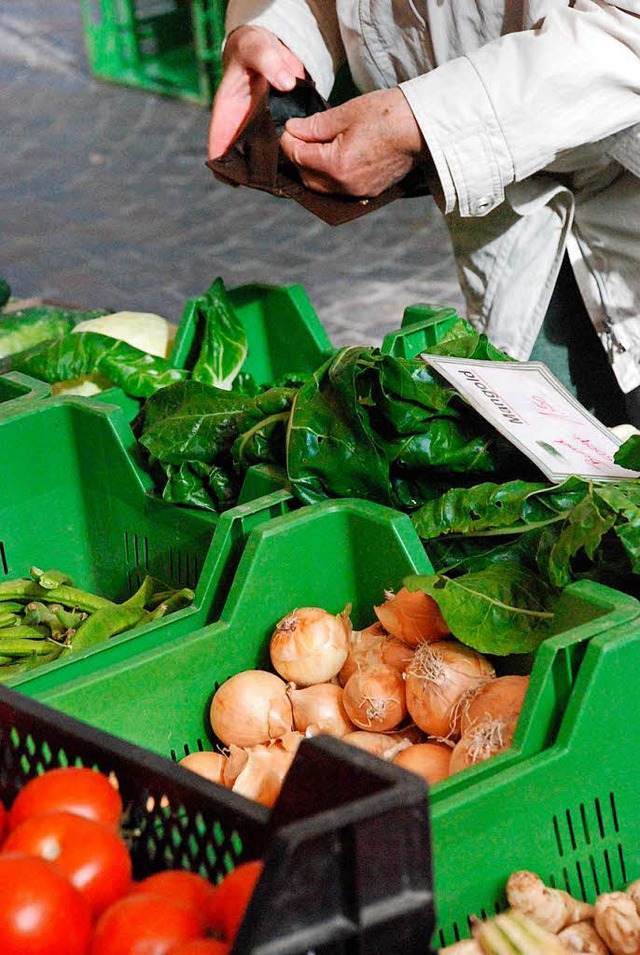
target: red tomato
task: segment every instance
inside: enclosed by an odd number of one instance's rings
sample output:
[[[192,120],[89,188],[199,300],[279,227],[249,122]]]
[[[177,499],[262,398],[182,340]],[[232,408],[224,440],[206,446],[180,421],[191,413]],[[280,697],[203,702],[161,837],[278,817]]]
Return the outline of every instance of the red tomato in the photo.
[[[220,940],[203,938],[182,943],[171,949],[169,955],[227,955],[230,951],[230,944]]]
[[[51,862],[81,892],[95,917],[111,904],[128,892],[132,877],[132,866],[128,848],[123,840],[116,832],[99,822],[67,812],[50,812],[28,818],[8,834],[2,851],[17,851],[39,856]]]
[[[8,827],[8,813],[4,804],[0,801],[0,844],[5,837]]]
[[[92,920],[90,910],[81,895],[54,866],[42,859],[18,853],[2,853],[0,858],[0,952],[4,955],[60,955],[61,944],[66,955],[88,955],[92,932]]]
[[[118,829],[122,813],[122,801],[119,793],[111,783],[106,775],[86,767],[59,767],[46,771],[42,774],[29,780],[17,795],[9,811],[9,829],[14,828],[27,818],[44,812],[57,811],[72,812],[101,822],[113,829]]]
[[[180,943],[203,937],[204,932],[201,919],[190,909],[180,903],[160,895],[140,893],[129,895],[117,901],[100,916],[97,921],[89,955],[133,955],[138,952],[147,955],[165,955]]]
[[[213,931],[222,935],[228,942],[233,942],[236,936],[245,911],[258,879],[262,870],[262,863],[259,859],[239,864],[236,868],[226,875],[222,881],[215,888],[208,906],[209,924]]]
[[[204,928],[207,924],[209,899],[216,888],[203,876],[186,870],[168,870],[153,874],[134,884],[129,894],[149,893],[156,894],[171,898],[182,903],[194,911],[202,921]]]

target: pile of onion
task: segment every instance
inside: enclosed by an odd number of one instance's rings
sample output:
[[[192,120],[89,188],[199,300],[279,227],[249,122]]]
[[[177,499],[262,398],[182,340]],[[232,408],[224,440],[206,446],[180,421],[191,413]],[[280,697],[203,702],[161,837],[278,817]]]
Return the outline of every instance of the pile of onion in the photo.
[[[275,671],[247,670],[230,677],[214,694],[209,711],[212,730],[225,748],[222,752],[192,753],[180,762],[215,782],[272,807],[301,740],[321,733],[333,735],[422,776],[431,785],[510,746],[529,678],[515,676],[497,677],[489,659],[453,638],[435,600],[421,591],[410,592],[403,587],[396,595],[387,591],[385,601],[374,608],[377,621],[359,632],[352,627],[349,606],[337,615],[316,607],[297,608],[279,621],[269,641],[270,660]]]

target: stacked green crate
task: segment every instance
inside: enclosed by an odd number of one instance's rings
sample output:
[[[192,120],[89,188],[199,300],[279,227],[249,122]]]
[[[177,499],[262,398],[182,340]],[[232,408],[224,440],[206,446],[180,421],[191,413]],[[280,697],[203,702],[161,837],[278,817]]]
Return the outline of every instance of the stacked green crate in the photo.
[[[205,105],[209,104],[221,75],[221,57],[226,0],[81,0],[87,55],[92,72],[99,78]]]

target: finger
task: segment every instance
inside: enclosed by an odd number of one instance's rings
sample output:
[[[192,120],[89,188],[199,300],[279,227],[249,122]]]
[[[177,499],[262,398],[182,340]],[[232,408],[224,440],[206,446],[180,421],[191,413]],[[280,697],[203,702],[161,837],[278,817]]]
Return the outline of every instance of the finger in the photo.
[[[295,85],[297,77],[304,77],[304,68],[300,60],[283,44],[274,36],[263,30],[251,29],[243,32],[238,43],[236,55],[239,62],[247,68],[263,76],[271,85],[284,92],[292,89]]]
[[[338,107],[324,111],[315,113],[307,117],[298,117],[289,119],[286,124],[285,129],[291,136],[309,143],[326,143],[332,141],[339,133],[344,132],[345,126],[344,117]]]
[[[243,69],[233,65],[224,75],[213,102],[208,135],[208,154],[210,160],[218,158],[228,150],[249,118],[259,98],[266,89],[266,80],[256,75],[251,76]]]
[[[344,189],[334,175],[335,163],[335,149],[333,143],[307,143],[290,136],[285,131],[280,142],[284,153],[296,166],[303,182],[307,187],[316,191],[326,193],[342,193]]]

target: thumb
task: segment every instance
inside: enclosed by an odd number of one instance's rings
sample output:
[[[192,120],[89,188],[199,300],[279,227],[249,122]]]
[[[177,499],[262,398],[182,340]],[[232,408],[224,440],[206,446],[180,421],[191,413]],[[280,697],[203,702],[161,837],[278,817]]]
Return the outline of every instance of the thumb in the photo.
[[[334,108],[319,112],[306,117],[298,117],[289,119],[286,124],[285,129],[293,137],[311,143],[316,142],[320,143],[333,141],[339,133],[344,131],[345,125],[341,117],[341,112],[339,108]]]

